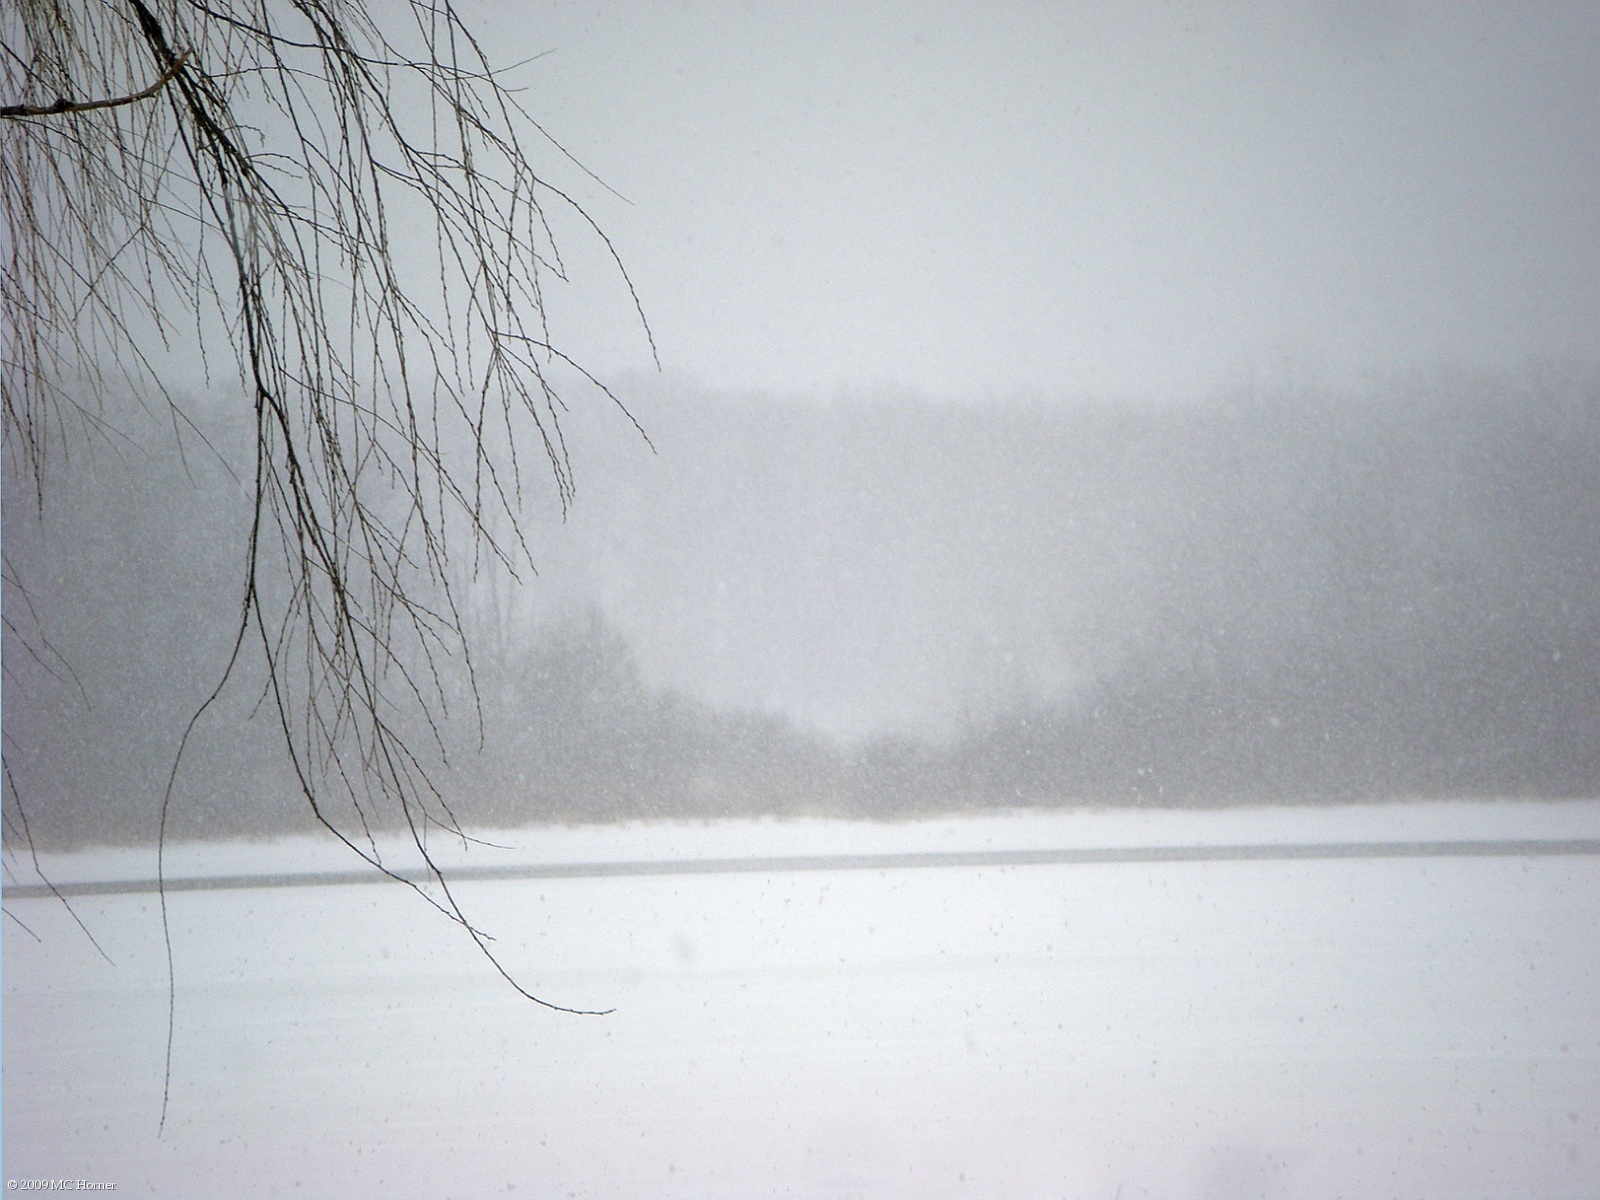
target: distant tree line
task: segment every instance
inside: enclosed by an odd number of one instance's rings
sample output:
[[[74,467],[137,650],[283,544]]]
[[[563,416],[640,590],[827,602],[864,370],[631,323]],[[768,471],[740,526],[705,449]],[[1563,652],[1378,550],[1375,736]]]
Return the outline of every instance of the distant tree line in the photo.
[[[869,480],[881,438],[916,445],[933,425],[991,457],[1035,446],[1062,512],[1027,511],[1029,555],[1062,555],[1040,578],[1072,578],[1076,562],[1068,535],[1086,494],[1045,460],[1120,458],[1156,498],[1101,497],[1126,509],[1115,534],[1136,561],[1118,568],[1142,617],[1112,653],[1085,653],[1071,687],[993,689],[945,731],[831,740],[782,715],[720,705],[649,681],[627,636],[599,599],[578,597],[535,624],[508,618],[474,635],[478,701],[446,662],[444,686],[464,722],[438,746],[441,797],[460,822],[482,825],[767,813],[884,817],[976,807],[1308,803],[1417,797],[1552,797],[1600,795],[1600,377],[1569,371],[1530,371],[1516,377],[1424,379],[1388,385],[1360,398],[1256,393],[1168,409],[939,408],[898,400],[861,421],[861,443],[833,447]],[[248,520],[248,499],[216,458],[132,455],[83,465],[81,485],[58,489],[42,526],[6,524],[8,556],[36,563],[41,611],[59,613],[62,638],[35,655],[9,654],[5,704],[8,751],[40,844],[149,840],[172,744],[232,626],[230,528]],[[179,835],[259,835],[307,827],[293,779],[250,690],[240,685],[203,728],[174,816]],[[796,445],[839,414],[730,399],[727,411]],[[696,436],[714,448],[718,436],[702,409]],[[1063,616],[1060,639],[1095,636]],[[137,504],[114,503],[128,479],[137,483]],[[1113,580],[1098,609],[1122,602]],[[944,469],[912,457],[906,471]]]
[[[1592,796],[1600,793],[1600,392],[1592,381],[1556,375],[1540,379],[1432,385],[1309,413],[1295,405],[1261,401],[1198,416],[1178,464],[1210,483],[1193,489],[1209,507],[1187,513],[1163,604],[1151,636],[1116,673],[1074,704],[1011,712],[966,731],[952,754],[961,793],[1034,804],[1065,795],[1143,804],[1364,799],[1389,796]],[[1247,480],[1287,467],[1291,483],[1267,506]]]

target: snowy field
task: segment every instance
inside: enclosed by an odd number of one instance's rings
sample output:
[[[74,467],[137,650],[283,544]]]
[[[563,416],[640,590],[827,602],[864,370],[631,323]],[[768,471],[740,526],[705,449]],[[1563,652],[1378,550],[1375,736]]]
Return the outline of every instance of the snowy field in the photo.
[[[78,894],[72,905],[113,961],[99,957],[59,902],[28,892],[32,871],[11,860],[3,945],[4,1177],[117,1183],[116,1195],[364,1197],[1570,1197],[1600,1195],[1600,855],[1585,853],[1090,863],[609,875],[461,882],[457,893],[517,979],[554,1003],[616,1010],[589,1018],[552,1012],[517,998],[460,932],[400,885],[196,888],[171,895],[177,1024],[167,1129],[158,1137],[168,996],[156,896],[144,891]],[[743,822],[548,829],[493,835],[503,848],[438,849],[463,868],[1044,849],[1600,839],[1600,802],[1173,813],[1123,812],[1000,816],[907,823]],[[350,869],[348,852],[314,842],[175,848],[167,872],[185,880]],[[150,877],[149,852],[105,851],[50,859],[52,879],[77,886]]]

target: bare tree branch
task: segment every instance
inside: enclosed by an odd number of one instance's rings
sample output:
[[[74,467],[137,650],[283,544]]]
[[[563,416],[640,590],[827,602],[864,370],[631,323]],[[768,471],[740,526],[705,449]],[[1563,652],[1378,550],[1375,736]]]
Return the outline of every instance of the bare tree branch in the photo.
[[[382,25],[351,0],[15,0],[0,13],[0,93],[15,99],[0,126],[0,310],[0,407],[9,462],[28,474],[42,511],[50,463],[78,438],[116,427],[101,406],[128,398],[169,408],[175,431],[193,427],[167,383],[177,356],[233,362],[253,426],[254,462],[243,474],[251,501],[233,646],[198,722],[255,645],[295,779],[316,820],[382,872],[374,829],[406,830],[442,899],[427,898],[462,926],[503,975],[485,936],[469,923],[427,847],[430,828],[460,832],[428,766],[443,755],[448,707],[439,664],[471,661],[455,592],[461,551],[514,572],[529,561],[521,508],[537,481],[568,506],[575,486],[560,418],[575,390],[622,408],[614,394],[554,345],[547,307],[568,276],[560,245],[569,236],[598,239],[655,354],[636,290],[612,244],[574,196],[547,181],[522,140],[530,133],[565,155],[524,110],[450,0],[412,0]],[[180,746],[161,810],[162,838],[182,759]],[[70,99],[89,84],[107,100]]]
[[[47,106],[14,105],[0,106],[0,118],[21,119],[87,112],[133,104],[152,97],[171,81],[181,69],[188,56],[184,53],[178,55],[150,86],[138,92],[123,96],[86,102],[74,101],[64,96]]]

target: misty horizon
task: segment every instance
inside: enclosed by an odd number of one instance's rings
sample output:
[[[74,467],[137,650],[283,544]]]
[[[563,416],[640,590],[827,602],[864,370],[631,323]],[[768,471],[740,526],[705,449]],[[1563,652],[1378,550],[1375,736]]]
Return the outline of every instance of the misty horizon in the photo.
[[[461,663],[442,662],[456,712],[434,774],[457,810],[489,820],[769,812],[872,815],[1001,805],[1256,803],[1421,796],[1589,794],[1600,773],[1591,681],[1600,666],[1600,379],[1580,370],[1531,369],[1517,376],[1411,375],[1354,395],[1283,385],[1178,405],[940,403],[903,396],[810,404],[654,382],[621,387],[617,406],[574,408],[562,425],[578,491],[564,520],[554,494],[532,499],[527,527],[537,576],[519,583],[463,573],[457,585],[478,684],[485,748],[479,752]],[[36,825],[75,841],[102,811],[115,837],[149,837],[151,806],[184,724],[225,659],[239,566],[215,530],[245,515],[237,483],[213,459],[160,452],[79,467],[39,530],[8,527],[8,553],[55,621],[46,628],[85,691],[38,668],[7,684],[8,726]],[[203,725],[181,776],[177,821],[193,830],[297,829],[305,818],[248,674]],[[98,492],[132,485],[140,503],[112,511]]]

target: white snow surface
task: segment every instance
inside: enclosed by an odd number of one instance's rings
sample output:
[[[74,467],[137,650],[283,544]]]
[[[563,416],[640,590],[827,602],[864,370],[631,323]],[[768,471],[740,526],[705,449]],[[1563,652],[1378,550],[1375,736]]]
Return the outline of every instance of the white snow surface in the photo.
[[[1227,807],[1207,810],[1121,809],[1020,810],[882,822],[795,818],[648,821],[471,831],[472,843],[433,829],[428,845],[430,857],[443,866],[501,867],[535,863],[599,863],[954,851],[1325,843],[1600,838],[1600,800],[1583,801],[1421,802],[1304,807]],[[166,876],[206,878],[327,871],[347,872],[362,865],[349,848],[321,834],[274,840],[169,844],[164,855]],[[47,876],[55,883],[155,879],[157,854],[153,847],[109,848],[39,856]],[[398,869],[419,866],[418,854],[408,836],[387,836],[374,843],[382,862]],[[39,880],[27,861],[8,863],[7,883],[35,883]]]
[[[71,905],[111,960],[102,959],[57,900],[9,896],[3,941],[3,1172],[6,1179],[116,1182],[118,1196],[1061,1197],[1595,1196],[1600,1181],[1600,857],[1582,856],[1090,864],[582,878],[460,883],[456,894],[513,978],[551,1003],[616,1010],[605,1016],[564,1015],[522,1000],[463,933],[402,885],[247,888],[170,894],[176,1031],[166,1129],[160,1122],[169,993],[156,895],[80,896]],[[455,865],[1147,845],[1593,838],[1600,835],[1600,801],[1564,803],[1394,804],[1351,808],[1025,813],[879,824],[814,821],[681,822],[520,830],[485,835],[500,847],[435,845]],[[168,848],[168,875],[191,877],[352,869],[350,851],[318,839]],[[149,851],[99,850],[47,859],[57,882],[148,878]],[[9,884],[35,882],[22,862],[10,861]]]

